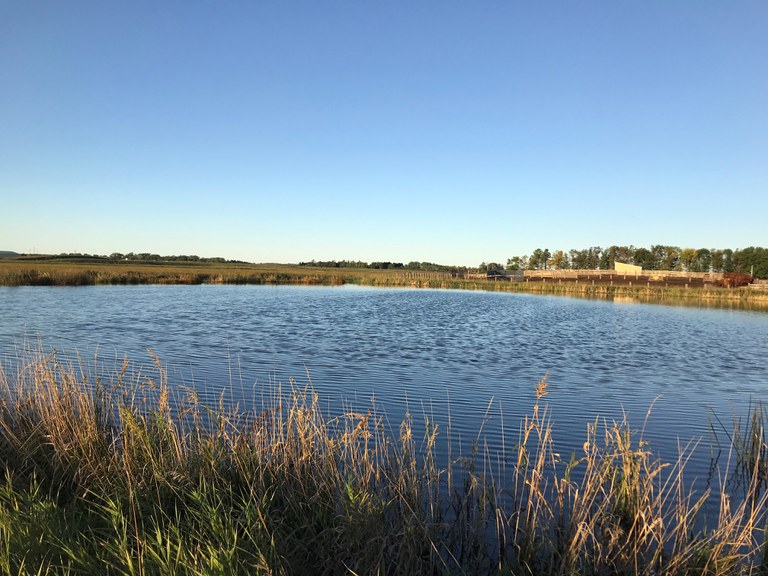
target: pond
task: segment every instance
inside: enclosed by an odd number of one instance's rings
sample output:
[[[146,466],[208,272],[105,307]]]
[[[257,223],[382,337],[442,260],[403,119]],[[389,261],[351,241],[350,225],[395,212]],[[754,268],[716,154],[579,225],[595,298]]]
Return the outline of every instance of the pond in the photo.
[[[124,355],[139,365],[153,362],[147,350],[152,349],[167,367],[171,387],[194,387],[205,401],[215,405],[221,398],[247,407],[256,404],[279,384],[304,386],[310,382],[329,414],[376,407],[395,431],[407,410],[418,424],[427,415],[467,449],[482,426],[491,452],[515,444],[520,418],[532,410],[537,383],[547,374],[547,399],[560,452],[579,449],[588,423],[595,419],[620,420],[624,415],[662,457],[674,460],[680,446],[695,438],[709,447],[712,428],[730,427],[734,415],[744,414],[751,403],[768,398],[768,313],[736,310],[704,309],[508,293],[351,287],[247,286],[196,286],[109,286],[66,288],[0,288],[0,357],[7,372],[24,346],[41,339],[43,349],[90,361],[97,353],[102,370],[121,364]],[[687,466],[688,473],[707,475],[709,448]]]

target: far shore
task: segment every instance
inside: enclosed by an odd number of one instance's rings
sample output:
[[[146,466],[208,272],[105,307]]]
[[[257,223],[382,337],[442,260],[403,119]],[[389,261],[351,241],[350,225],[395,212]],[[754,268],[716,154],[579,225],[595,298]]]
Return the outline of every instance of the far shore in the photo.
[[[747,286],[738,288],[635,285],[618,285],[605,281],[590,282],[516,281],[502,281],[478,278],[457,278],[446,272],[413,271],[405,269],[372,269],[334,268],[277,264],[163,262],[154,264],[141,262],[60,262],[6,259],[0,261],[0,286],[72,286],[150,284],[182,284],[341,285],[348,284],[370,286],[477,290],[575,296],[594,298],[619,299],[623,302],[631,301],[673,303],[708,306],[768,308],[768,291]]]

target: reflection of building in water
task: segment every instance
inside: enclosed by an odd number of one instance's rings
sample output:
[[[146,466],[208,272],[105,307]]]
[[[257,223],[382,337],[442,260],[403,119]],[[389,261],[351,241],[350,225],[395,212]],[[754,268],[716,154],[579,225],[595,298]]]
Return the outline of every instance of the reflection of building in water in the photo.
[[[615,303],[630,304],[634,304],[642,302],[637,298],[626,296],[616,296],[611,300]]]

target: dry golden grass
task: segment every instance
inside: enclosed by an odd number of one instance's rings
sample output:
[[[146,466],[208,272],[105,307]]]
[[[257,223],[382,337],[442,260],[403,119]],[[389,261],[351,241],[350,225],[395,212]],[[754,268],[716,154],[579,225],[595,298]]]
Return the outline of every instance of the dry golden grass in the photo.
[[[60,285],[125,284],[152,283],[169,284],[233,283],[252,284],[339,284],[346,283],[380,285],[410,285],[415,281],[434,279],[450,279],[450,274],[368,269],[328,268],[278,264],[244,264],[174,263],[141,264],[133,263],[68,263],[41,261],[0,260],[0,285],[12,286],[27,285]]]
[[[745,498],[722,489],[718,494],[690,492],[684,478],[686,454],[670,464],[655,459],[649,446],[624,423],[589,424],[582,452],[564,461],[554,447],[546,401],[546,378],[539,383],[536,402],[520,426],[518,444],[497,455],[488,453],[480,432],[469,454],[453,454],[444,466],[437,464],[436,449],[442,438],[437,424],[427,421],[425,438],[415,439],[409,415],[395,432],[385,426],[384,414],[351,412],[329,417],[321,412],[317,395],[308,388],[275,389],[266,405],[252,411],[202,404],[193,391],[173,388],[161,363],[135,372],[127,360],[103,376],[95,368],[61,362],[54,354],[24,354],[11,372],[0,370],[0,452],[5,481],[0,484],[0,569],[1,573],[228,574],[750,574],[765,573],[760,543],[765,525],[762,458],[765,442],[762,419],[739,431],[741,445],[750,445]],[[719,500],[719,516],[715,525],[703,526],[697,515],[707,498]]]
[[[768,309],[768,292],[749,289],[620,286],[567,283],[562,284],[533,282],[523,283],[454,278],[447,272],[428,272],[399,269],[368,269],[330,268],[277,264],[166,263],[140,264],[130,262],[118,263],[69,263],[52,261],[18,260],[0,260],[0,286],[44,285],[51,286],[73,286],[107,284],[281,284],[332,285],[353,284],[386,287],[402,287],[522,292],[595,298],[616,299],[665,304],[763,309]]]

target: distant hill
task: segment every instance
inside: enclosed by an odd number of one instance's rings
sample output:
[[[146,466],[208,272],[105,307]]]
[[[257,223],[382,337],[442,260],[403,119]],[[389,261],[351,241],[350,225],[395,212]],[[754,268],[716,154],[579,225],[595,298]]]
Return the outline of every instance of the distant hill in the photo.
[[[0,258],[16,257],[21,255],[17,253],[12,251],[0,251]]]

